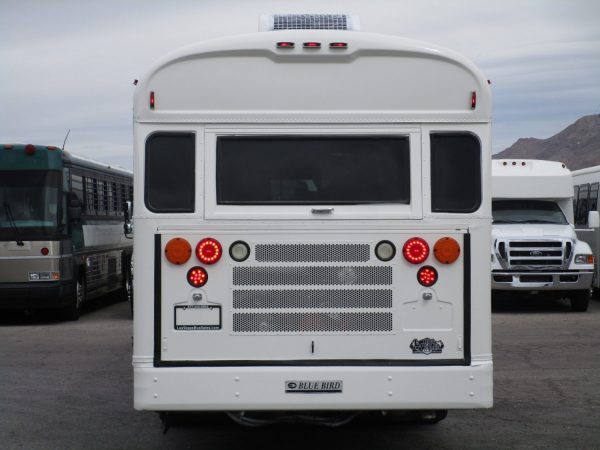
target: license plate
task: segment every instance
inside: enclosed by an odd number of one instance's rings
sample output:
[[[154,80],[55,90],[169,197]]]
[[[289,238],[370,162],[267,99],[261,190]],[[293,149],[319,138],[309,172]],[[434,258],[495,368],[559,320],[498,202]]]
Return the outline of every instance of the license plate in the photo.
[[[289,380],[285,382],[285,393],[341,393],[343,390],[343,380]]]
[[[175,307],[175,329],[178,330],[188,331],[207,330],[221,330],[221,306],[217,305],[180,305]]]

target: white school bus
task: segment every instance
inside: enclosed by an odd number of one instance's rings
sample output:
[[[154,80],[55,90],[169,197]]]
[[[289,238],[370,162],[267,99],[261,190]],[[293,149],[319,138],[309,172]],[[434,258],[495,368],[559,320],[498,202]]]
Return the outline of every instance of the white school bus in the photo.
[[[137,85],[134,103],[135,178],[134,255],[134,408],[144,411],[227,411],[240,418],[258,411],[311,411],[418,410],[437,411],[440,419],[448,409],[492,407],[492,369],[490,293],[490,143],[491,95],[487,80],[471,62],[449,50],[397,37],[352,31],[346,16],[271,16],[271,31],[207,41],[181,49],[156,63]]]

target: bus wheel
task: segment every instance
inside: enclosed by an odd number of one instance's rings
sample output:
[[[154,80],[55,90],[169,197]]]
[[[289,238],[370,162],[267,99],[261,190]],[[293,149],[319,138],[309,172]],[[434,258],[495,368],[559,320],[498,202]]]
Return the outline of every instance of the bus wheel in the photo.
[[[587,311],[590,299],[590,290],[577,290],[579,291],[574,291],[570,294],[570,298],[571,306],[572,311],[583,312]]]
[[[421,417],[420,422],[424,424],[435,424],[446,418],[449,410],[435,410],[433,411],[426,411],[422,413]]]
[[[75,321],[79,319],[82,305],[85,301],[86,297],[86,287],[85,278],[81,275],[77,280],[75,293],[71,300],[70,304],[64,309],[63,316],[67,320]]]

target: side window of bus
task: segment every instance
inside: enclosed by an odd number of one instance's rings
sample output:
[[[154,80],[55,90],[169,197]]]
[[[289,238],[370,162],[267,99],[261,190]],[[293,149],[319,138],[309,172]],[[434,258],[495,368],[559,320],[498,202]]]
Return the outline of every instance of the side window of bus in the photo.
[[[588,206],[588,202],[590,186],[589,184],[584,184],[579,186],[579,190],[577,200],[577,208],[575,214],[575,223],[579,225],[583,225],[587,224]]]
[[[476,211],[480,206],[482,197],[481,190],[481,144],[477,137],[469,133],[435,133],[430,135],[431,153],[431,212],[464,213],[470,213]]]
[[[181,213],[194,212],[195,200],[195,137],[193,133],[157,132],[147,138],[145,150],[145,186],[144,199],[146,207],[152,212],[161,213]]]
[[[598,211],[598,199],[600,183],[593,183],[590,188],[589,205],[588,213],[590,211]]]

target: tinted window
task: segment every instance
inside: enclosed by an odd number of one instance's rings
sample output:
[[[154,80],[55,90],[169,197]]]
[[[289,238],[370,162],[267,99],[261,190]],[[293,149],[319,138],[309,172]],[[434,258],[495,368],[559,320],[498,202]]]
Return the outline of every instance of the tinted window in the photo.
[[[405,136],[392,137],[372,136],[232,136],[217,138],[217,204],[333,204],[395,203],[408,204],[410,200],[409,138]]]
[[[584,184],[579,186],[579,190],[577,202],[577,208],[575,212],[575,224],[587,224],[588,206],[588,197],[590,188],[590,184]]]
[[[591,184],[590,192],[589,205],[589,211],[597,211],[598,209],[598,201],[599,187],[599,183],[595,183]]]
[[[194,212],[195,194],[195,142],[193,133],[157,133],[150,136],[146,142],[145,163],[145,204],[150,211],[163,213],[172,212]]]
[[[474,135],[463,133],[455,133],[451,134],[431,134],[431,178],[432,202],[431,207],[433,212],[444,212],[467,213],[476,211],[481,203],[481,149],[479,140]]]
[[[530,200],[494,200],[492,203],[493,223],[499,224],[536,223],[541,224],[566,224],[568,223],[562,211],[556,203],[552,201]]]

